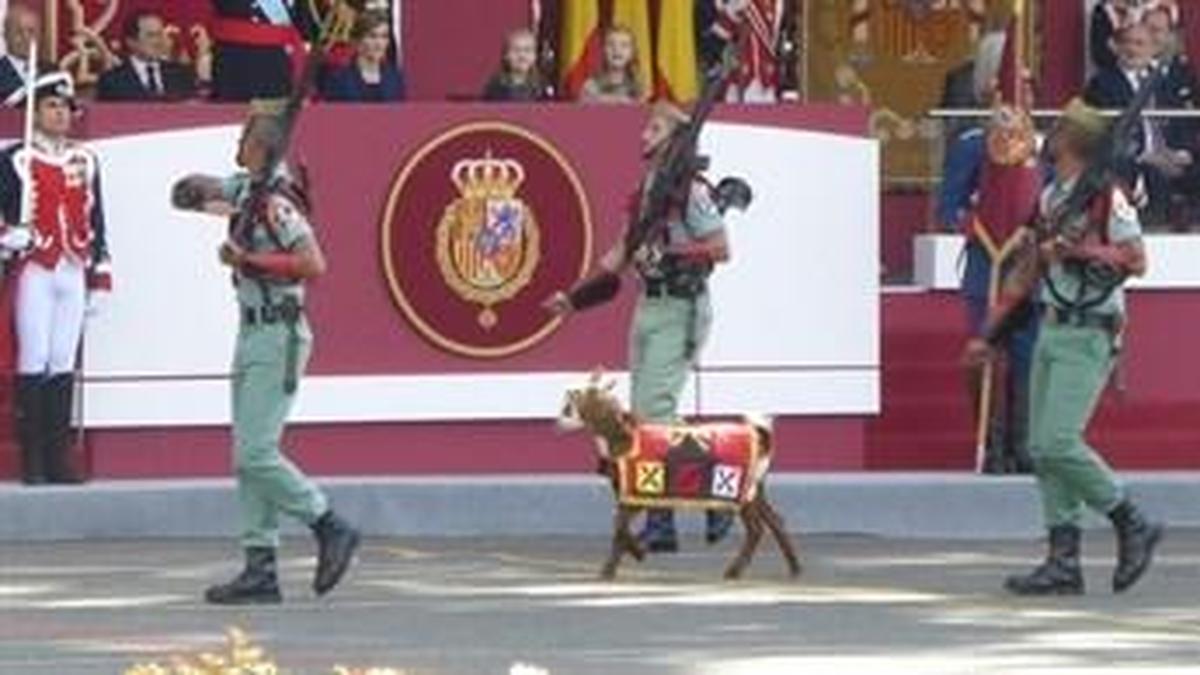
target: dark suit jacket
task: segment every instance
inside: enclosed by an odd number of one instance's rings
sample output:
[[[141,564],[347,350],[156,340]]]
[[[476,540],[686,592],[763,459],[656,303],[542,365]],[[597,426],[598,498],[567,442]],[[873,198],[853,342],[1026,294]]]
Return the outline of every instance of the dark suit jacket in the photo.
[[[1086,86],[1083,97],[1090,106],[1108,109],[1122,109],[1128,106],[1135,96],[1135,92],[1131,83],[1122,70],[1117,66],[1102,69],[1092,76]]]
[[[0,105],[2,105],[12,94],[23,86],[24,82],[7,57],[0,57]],[[47,73],[56,70],[52,64],[39,64],[39,73]]]
[[[191,70],[181,64],[170,62],[160,63],[162,83],[164,90],[162,95],[152,94],[144,85],[132,63],[128,59],[125,63],[104,73],[98,82],[97,99],[103,101],[142,101],[163,100],[172,101],[190,98],[195,94],[195,79]]]
[[[371,98],[369,94],[369,87],[356,64],[353,62],[329,73],[322,82],[321,95],[324,100],[338,102],[384,102],[403,101],[406,96],[406,83],[402,72],[393,64],[385,63],[381,70],[379,99]]]

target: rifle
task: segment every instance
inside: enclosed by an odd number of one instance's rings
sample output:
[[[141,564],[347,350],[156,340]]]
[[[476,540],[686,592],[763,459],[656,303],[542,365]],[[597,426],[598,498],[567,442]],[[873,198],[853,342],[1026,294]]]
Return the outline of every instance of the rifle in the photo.
[[[1105,133],[1091,162],[1078,177],[1070,193],[1052,212],[1045,215],[1036,233],[1016,255],[1012,270],[1005,281],[1006,295],[1016,300],[985,334],[987,341],[994,344],[1014,328],[1027,313],[1027,304],[1039,282],[1044,280],[1057,299],[1075,311],[1085,311],[1103,302],[1127,277],[1126,271],[1105,262],[1094,260],[1069,260],[1063,262],[1078,273],[1083,282],[1078,296],[1073,299],[1062,297],[1053,286],[1040,259],[1041,244],[1049,240],[1058,240],[1068,247],[1082,243],[1093,226],[1087,214],[1094,201],[1121,180],[1121,169],[1132,161],[1136,145],[1134,132],[1142,118],[1142,114],[1153,98],[1162,77],[1162,71],[1156,68],[1142,85],[1132,101]],[[1098,289],[1099,293],[1092,300],[1084,300],[1088,287]]]
[[[299,118],[305,103],[315,87],[320,73],[325,64],[335,38],[334,29],[339,8],[344,5],[358,12],[365,11],[366,0],[335,0],[324,17],[317,17],[318,23],[317,35],[307,54],[301,76],[284,104],[280,116],[283,139],[267,157],[267,166],[258,174],[251,177],[248,196],[244,206],[235,218],[232,231],[240,232],[250,225],[252,218],[268,195],[274,183],[280,165],[284,162],[290,147]]]
[[[688,120],[678,125],[666,143],[662,158],[649,177],[649,184],[643,193],[636,218],[627,226],[623,242],[623,257],[620,267],[624,268],[646,247],[653,247],[662,240],[672,209],[687,203],[695,176],[709,167],[709,158],[699,154],[698,145],[702,130],[723,92],[727,81],[739,65],[737,55],[738,41],[734,40],[726,47],[721,63],[707,74],[704,87]],[[571,308],[585,310],[608,302],[618,294],[621,284],[619,272],[603,271],[579,284],[567,294]],[[717,193],[723,208],[748,206],[751,196],[748,184],[738,179],[726,179],[739,182],[736,186],[722,180],[721,192]]]
[[[649,186],[644,193],[636,220],[628,227],[624,238],[625,262],[629,262],[642,247],[661,240],[672,209],[687,204],[695,175],[706,170],[710,164],[709,158],[699,154],[698,144],[703,128],[724,91],[727,80],[738,66],[735,40],[726,49],[721,63],[708,74],[701,94],[688,120],[678,125],[668,141],[661,160],[649,177]]]

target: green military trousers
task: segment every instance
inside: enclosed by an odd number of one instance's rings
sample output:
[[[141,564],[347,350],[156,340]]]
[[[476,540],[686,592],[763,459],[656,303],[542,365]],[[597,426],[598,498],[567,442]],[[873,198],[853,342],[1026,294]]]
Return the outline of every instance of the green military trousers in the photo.
[[[1030,381],[1031,391],[1030,448],[1040,489],[1047,527],[1078,524],[1085,506],[1106,514],[1122,500],[1123,490],[1103,458],[1085,442],[1083,435],[1112,370],[1114,357],[1112,336],[1105,329],[1066,326],[1043,322],[1034,353]]]
[[[633,318],[629,351],[631,378],[631,400],[633,412],[645,420],[657,423],[671,423],[677,420],[679,400],[689,374],[708,335],[712,319],[711,306],[708,294],[702,294],[693,300],[670,297],[641,297]],[[693,345],[693,354],[687,354],[689,336]]]
[[[243,322],[238,336],[234,358],[232,398],[234,461],[240,511],[241,540],[244,547],[276,547],[278,543],[278,514],[282,512],[311,525],[329,508],[323,493],[283,455],[280,444],[285,424],[294,402],[295,392],[284,391],[289,366],[294,368],[293,377],[298,378],[305,368],[311,351],[312,335],[306,323],[302,320],[294,329],[286,323],[248,325]],[[288,350],[293,339],[295,343],[290,364]]]

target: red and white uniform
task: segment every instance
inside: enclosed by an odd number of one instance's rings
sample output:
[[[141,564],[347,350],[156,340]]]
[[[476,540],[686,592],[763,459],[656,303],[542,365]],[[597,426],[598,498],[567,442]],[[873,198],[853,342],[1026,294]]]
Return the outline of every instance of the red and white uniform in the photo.
[[[764,103],[777,101],[781,72],[777,50],[784,13],[784,0],[714,0],[719,15],[713,31],[727,41],[741,37],[740,66],[731,79],[726,94],[726,99],[730,102]]]
[[[20,221],[23,186],[31,182],[32,205],[29,224],[33,243],[16,257],[16,288],[17,372],[23,375],[54,375],[73,372],[90,291],[111,291],[97,158],[91,151],[71,141],[57,142],[38,138],[28,152],[21,144],[7,149],[0,158],[0,203],[5,224],[10,228]]]

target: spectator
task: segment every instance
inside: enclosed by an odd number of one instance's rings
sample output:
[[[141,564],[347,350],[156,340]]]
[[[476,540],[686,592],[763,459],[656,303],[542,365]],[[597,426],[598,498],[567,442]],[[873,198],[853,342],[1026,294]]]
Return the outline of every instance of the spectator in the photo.
[[[1191,197],[1200,185],[1200,169],[1194,161],[1199,128],[1195,119],[1150,120],[1149,122],[1155,135],[1162,142],[1157,152],[1150,153],[1144,161],[1155,169],[1148,179],[1147,187],[1152,207],[1148,220],[1167,218],[1175,196]],[[1149,10],[1143,18],[1151,39],[1156,67],[1160,69],[1161,77],[1154,102],[1156,109],[1195,109],[1200,95],[1200,83],[1182,45],[1174,19],[1170,11],[1162,7]]]
[[[547,99],[548,88],[545,79],[537,69],[537,46],[535,34],[530,29],[522,28],[510,32],[506,37],[499,71],[489,79],[483,91],[482,100],[501,102],[541,101]]]
[[[29,73],[29,65],[27,61],[30,45],[37,40],[41,32],[41,19],[37,12],[24,4],[13,4],[9,8],[4,20],[4,34],[8,52],[0,61],[0,103],[6,106],[16,105],[18,98],[24,99],[21,91],[24,87]],[[48,72],[53,67],[43,63],[39,68],[39,72]]]
[[[186,66],[169,60],[170,43],[166,34],[164,21],[158,14],[147,11],[138,11],[128,16],[123,28],[123,35],[128,52],[128,56],[124,63],[103,73],[98,83],[97,98],[103,101],[176,101],[190,98],[195,94],[196,86],[194,73]]]
[[[1090,23],[1089,48],[1092,63],[1096,70],[1102,70],[1117,67],[1119,59],[1119,46],[1114,38],[1120,34],[1123,29],[1142,22],[1147,12],[1156,9],[1162,9],[1170,13],[1173,24],[1178,24],[1180,15],[1176,0],[1102,0],[1094,8]]]
[[[391,36],[390,22],[387,15],[377,12],[366,12],[357,20],[352,36],[356,44],[356,57],[351,63],[330,73],[323,83],[322,96],[326,101],[351,102],[379,102],[400,101],[405,98],[406,88],[404,76],[388,56]]]
[[[223,102],[242,102],[258,98],[280,98],[288,96],[292,90],[293,76],[299,73],[305,50],[306,38],[315,37],[317,22],[312,13],[310,2],[291,2],[283,0],[212,0],[215,12],[211,27],[214,44],[212,74],[214,99]]]
[[[644,97],[645,89],[638,79],[638,56],[634,35],[629,28],[617,25],[609,28],[605,34],[604,43],[604,58],[600,69],[589,78],[583,85],[580,96],[580,101],[592,103],[627,104],[640,102]]]
[[[1122,109],[1132,101],[1136,92],[1149,75],[1154,55],[1154,47],[1148,27],[1143,24],[1135,24],[1124,29],[1119,33],[1118,48],[1118,59],[1116,65],[1101,70],[1094,75],[1087,84],[1084,95],[1086,102],[1093,107],[1112,109]]]

